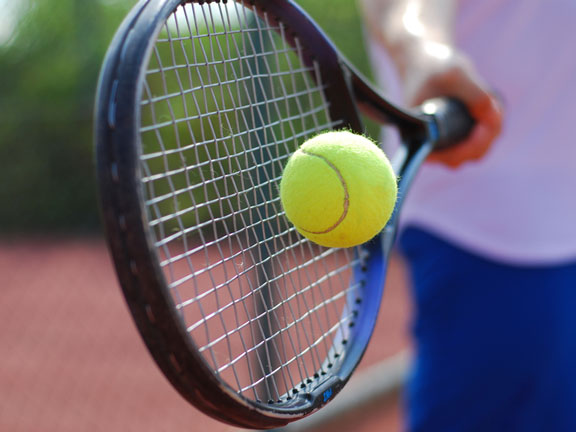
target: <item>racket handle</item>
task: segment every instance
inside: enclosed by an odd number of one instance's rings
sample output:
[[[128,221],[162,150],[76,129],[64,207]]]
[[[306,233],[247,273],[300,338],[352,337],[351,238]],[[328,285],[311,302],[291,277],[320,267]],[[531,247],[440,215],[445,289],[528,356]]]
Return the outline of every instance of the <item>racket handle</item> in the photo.
[[[422,106],[422,112],[433,117],[437,132],[437,139],[433,149],[440,149],[447,148],[458,143],[467,137],[473,128],[475,122],[468,110],[462,102],[452,98],[436,98],[425,102]]]

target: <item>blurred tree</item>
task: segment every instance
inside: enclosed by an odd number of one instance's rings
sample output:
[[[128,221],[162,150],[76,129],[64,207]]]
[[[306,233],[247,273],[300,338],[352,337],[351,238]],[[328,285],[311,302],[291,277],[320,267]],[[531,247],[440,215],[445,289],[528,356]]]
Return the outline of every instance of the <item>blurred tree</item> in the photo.
[[[296,0],[310,15],[328,35],[342,53],[363,73],[371,77],[369,60],[364,49],[364,42],[363,25],[356,0]]]
[[[0,42],[0,194],[0,232],[95,231],[99,221],[95,191],[92,142],[92,113],[98,73],[106,48],[123,17],[136,0],[27,0],[25,12],[7,42]],[[357,49],[362,46],[361,23],[353,0],[299,0],[300,4],[312,15],[336,42],[338,46],[365,74],[369,69],[364,50]]]
[[[57,0],[33,0],[21,18],[11,38],[0,49],[0,170],[3,181],[0,187],[0,232],[10,232],[60,230],[95,230],[98,219],[93,178],[92,149],[92,121],[93,99],[99,67],[108,44],[123,15],[135,1]]]

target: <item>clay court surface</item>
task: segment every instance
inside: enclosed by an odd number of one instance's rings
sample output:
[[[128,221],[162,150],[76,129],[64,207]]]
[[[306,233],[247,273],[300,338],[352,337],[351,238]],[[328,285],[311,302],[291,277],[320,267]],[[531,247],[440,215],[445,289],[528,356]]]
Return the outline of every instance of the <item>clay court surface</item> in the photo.
[[[170,386],[153,362],[140,339],[123,300],[104,242],[97,238],[0,239],[0,315],[2,322],[0,333],[0,432],[89,432],[108,431],[137,432],[232,431],[236,429],[206,417],[182,399]],[[392,264],[376,334],[359,369],[373,365],[408,346],[407,329],[409,302],[401,267],[396,259]],[[387,432],[402,431],[400,405],[397,398],[388,398],[372,405],[362,412],[319,430],[366,432],[372,431]]]

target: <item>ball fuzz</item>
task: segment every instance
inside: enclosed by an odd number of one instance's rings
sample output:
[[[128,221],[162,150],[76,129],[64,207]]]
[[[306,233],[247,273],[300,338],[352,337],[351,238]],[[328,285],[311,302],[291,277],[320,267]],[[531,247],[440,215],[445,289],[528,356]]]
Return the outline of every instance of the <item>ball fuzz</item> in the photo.
[[[346,131],[332,131],[318,135],[304,143],[290,158],[284,170],[280,186],[280,197],[287,217],[301,234],[314,242],[326,247],[352,247],[368,241],[382,230],[393,212],[397,194],[397,186],[396,177],[388,159],[379,147],[365,137]]]

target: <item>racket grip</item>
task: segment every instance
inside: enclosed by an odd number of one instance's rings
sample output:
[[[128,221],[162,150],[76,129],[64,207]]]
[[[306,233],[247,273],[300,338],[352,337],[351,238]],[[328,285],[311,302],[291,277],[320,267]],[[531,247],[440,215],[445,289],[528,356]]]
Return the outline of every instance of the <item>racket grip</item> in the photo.
[[[422,111],[424,114],[431,115],[437,131],[437,138],[434,147],[435,150],[447,148],[458,143],[467,137],[473,129],[475,122],[465,105],[461,102],[452,98],[435,98],[425,102],[422,106]]]

